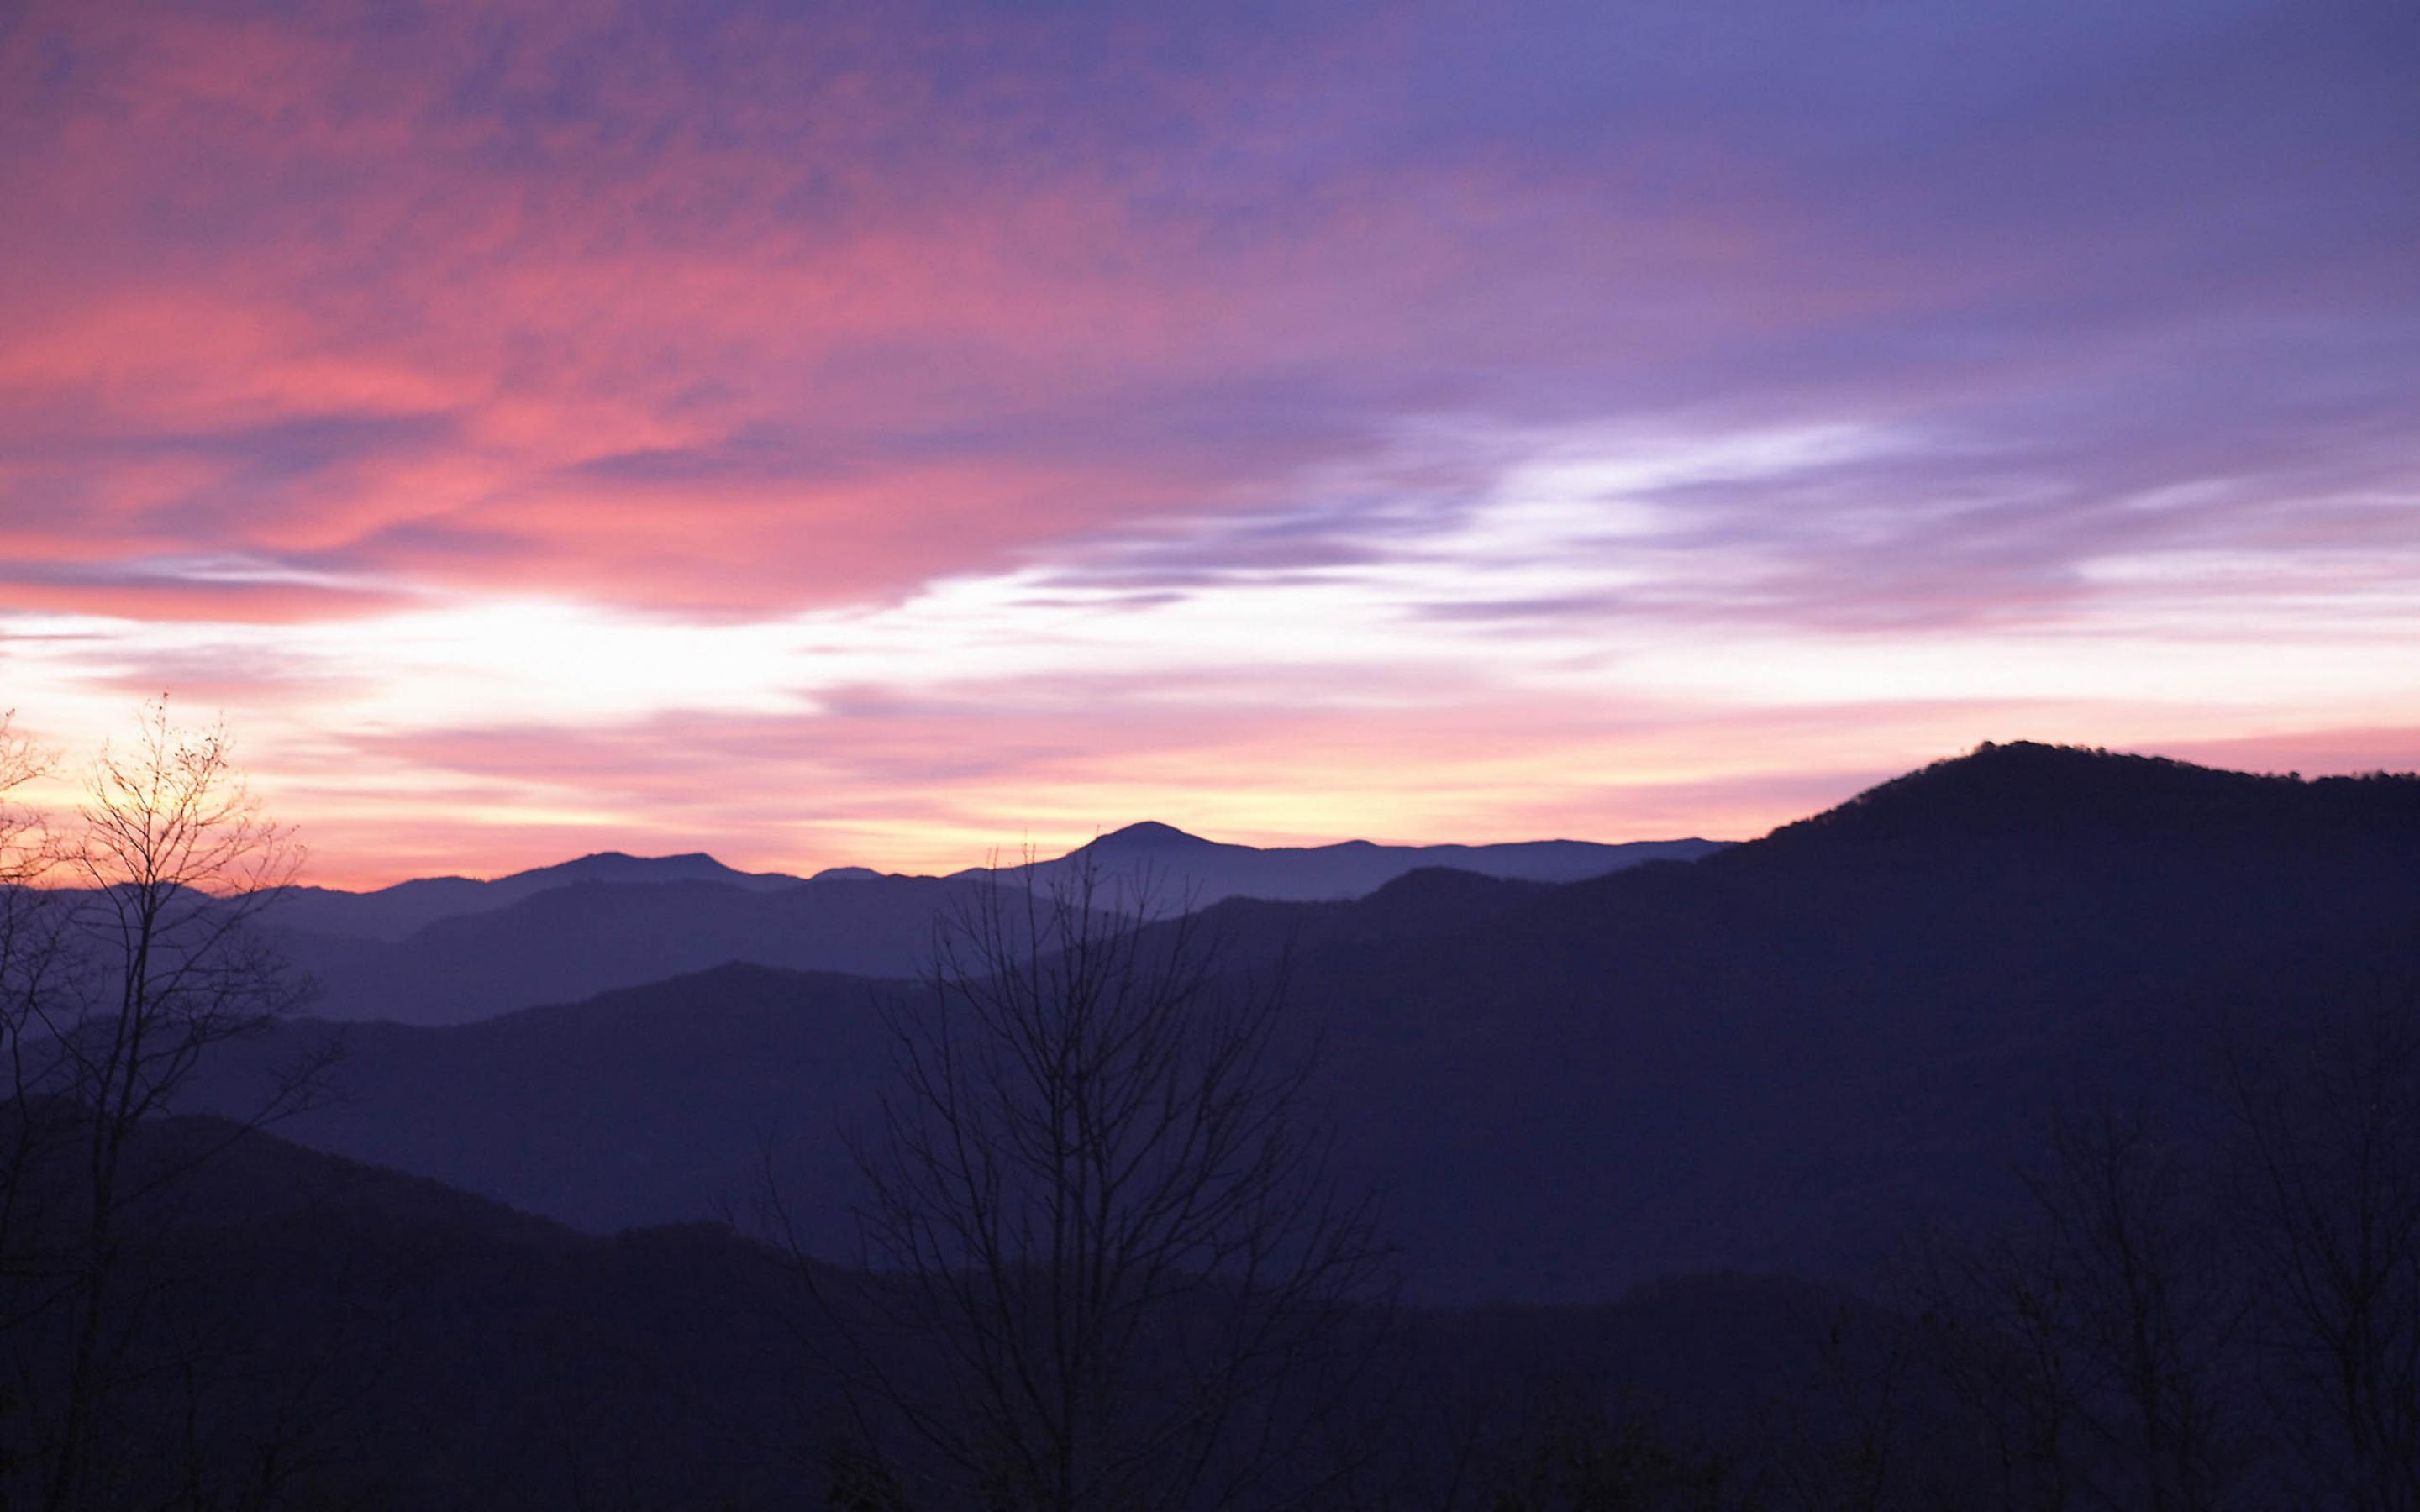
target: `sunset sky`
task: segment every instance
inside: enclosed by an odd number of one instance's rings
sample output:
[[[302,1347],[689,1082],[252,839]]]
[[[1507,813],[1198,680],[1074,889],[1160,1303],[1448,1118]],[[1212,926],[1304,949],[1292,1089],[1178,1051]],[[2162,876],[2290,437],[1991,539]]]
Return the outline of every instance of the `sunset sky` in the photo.
[[[1984,738],[2071,741],[2304,773],[2420,765],[2420,5],[2369,4],[1530,3],[1527,4],[310,4],[0,0],[0,705],[73,760],[163,689],[184,718],[225,717],[259,792],[311,846],[314,880],[365,886],[431,872],[499,872],[597,849],[705,850],[751,868],[955,869],[1028,840],[1052,849],[1143,817],[1249,842],[1747,836]]]

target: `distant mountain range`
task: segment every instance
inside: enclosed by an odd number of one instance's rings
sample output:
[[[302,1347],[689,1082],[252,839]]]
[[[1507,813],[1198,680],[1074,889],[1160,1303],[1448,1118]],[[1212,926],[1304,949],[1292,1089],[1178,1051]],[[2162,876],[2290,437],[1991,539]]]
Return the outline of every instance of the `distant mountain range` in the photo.
[[[325,935],[399,941],[440,918],[501,910],[544,891],[581,886],[683,883],[706,883],[757,891],[791,887],[801,879],[779,873],[745,873],[700,852],[655,858],[608,851],[487,881],[456,876],[414,879],[365,893],[312,887],[294,887],[278,904],[277,921],[286,928]]]
[[[1570,882],[1585,880],[1652,860],[1694,860],[1723,848],[1723,843],[1699,839],[1608,844],[1562,840],[1477,845],[1388,846],[1359,840],[1318,847],[1258,847],[1215,842],[1165,825],[1146,822],[1105,835],[1062,857],[988,871],[979,868],[956,875],[1017,880],[1029,872],[1044,883],[1073,877],[1088,864],[1116,890],[1157,915],[1240,897],[1286,902],[1345,901],[1365,896],[1406,873],[1423,868],[1441,867],[1505,880]]]
[[[1064,856],[994,872],[978,869],[945,877],[891,875],[842,867],[807,877],[737,872],[703,854],[649,858],[610,852],[486,882],[456,877],[415,880],[365,894],[302,887],[279,902],[271,917],[291,958],[323,984],[314,1011],[332,1018],[459,1023],[540,1003],[569,1000],[733,962],[884,977],[915,976],[928,962],[936,923],[975,905],[997,885],[1021,886],[1029,873],[1045,890],[1091,863],[1102,884],[1094,906],[1125,913],[1148,903],[1156,915],[1244,895],[1280,901],[1351,900],[1421,866],[1448,865],[1496,877],[1565,881],[1603,874],[1649,860],[1694,858],[1722,848],[1701,839],[1611,845],[1565,841],[1475,846],[1382,846],[1357,841],[1323,847],[1265,849],[1212,842],[1162,825],[1141,824],[1102,837]]]
[[[1457,1300],[1599,1300],[1652,1276],[1723,1267],[1845,1277],[1876,1261],[1917,1219],[1988,1215],[2019,1191],[2010,1175],[2060,1108],[2099,1089],[2192,1118],[2223,1034],[2290,1041],[2317,1015],[2363,993],[2420,997],[2420,777],[2298,779],[2217,771],[2153,759],[2024,744],[1990,747],[1885,784],[1833,810],[1693,863],[1654,862],[1574,884],[1513,881],[1424,868],[1349,903],[1230,899],[1205,913],[1238,971],[1287,957],[1295,1023],[1326,1043],[1316,1099],[1338,1133],[1340,1167],[1379,1182],[1418,1296]],[[768,1134],[807,1230],[844,1253],[850,1177],[832,1131],[863,1119],[889,1077],[879,1011],[913,985],[752,965],[726,967],[458,1027],[352,1026],[347,1100],[282,1127],[304,1143],[427,1175],[594,1230],[711,1214],[756,1191]],[[489,921],[530,941],[516,991],[577,980],[592,951],[667,918],[659,888],[579,887],[536,893]],[[695,883],[712,913],[833,888],[908,887],[907,879],[836,880],[765,894]],[[470,957],[478,918],[457,918],[414,938],[411,954]],[[297,1024],[253,1051],[263,1065],[337,1027]],[[210,1105],[242,1106],[245,1065],[214,1071]],[[956,877],[915,883],[933,889],[989,885]],[[645,969],[638,949],[613,969]]]

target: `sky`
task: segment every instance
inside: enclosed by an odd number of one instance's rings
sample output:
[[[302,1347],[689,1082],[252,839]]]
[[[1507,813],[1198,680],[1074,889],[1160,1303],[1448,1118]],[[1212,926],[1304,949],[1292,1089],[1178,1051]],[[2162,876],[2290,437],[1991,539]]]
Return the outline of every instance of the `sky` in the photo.
[[[598,849],[712,852],[739,866],[949,870],[1147,818],[1254,843],[1745,837],[1981,740],[2061,740],[2304,774],[2420,764],[2420,11],[2407,0],[1993,5],[1906,0],[1330,4],[257,3],[4,0],[0,61],[0,704],[73,766],[163,690],[180,720],[225,720],[257,793],[310,845],[313,880],[361,887],[437,872],[493,874]]]

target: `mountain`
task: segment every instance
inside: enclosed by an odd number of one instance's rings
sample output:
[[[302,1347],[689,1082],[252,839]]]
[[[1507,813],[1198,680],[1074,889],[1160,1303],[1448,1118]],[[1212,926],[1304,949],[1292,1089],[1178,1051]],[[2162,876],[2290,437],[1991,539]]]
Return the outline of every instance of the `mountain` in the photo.
[[[2291,1035],[2324,1012],[2383,989],[2420,1004],[2420,778],[2298,780],[2218,772],[2154,760],[2021,745],[1992,748],[1886,785],[1828,813],[1688,867],[1649,867],[1567,887],[1526,889],[1422,873],[1295,933],[1294,989],[1299,1001],[1329,1004],[1342,1138],[1363,1167],[1388,1180],[1432,1284],[1446,1295],[1581,1299],[1639,1275],[1722,1265],[1854,1276],[1885,1260],[1917,1223],[1983,1221],[2019,1201],[2013,1168],[2038,1155],[2049,1121],[2103,1093],[2188,1121],[2202,1117],[2223,1041]]]
[[[1230,900],[1202,916],[1239,971],[1286,959],[1294,1022],[1325,1039],[1324,1073],[1307,1092],[1338,1133],[1339,1168],[1381,1183],[1417,1295],[1435,1300],[1596,1301],[1655,1274],[1731,1268],[1852,1278],[1883,1257],[1918,1217],[1976,1218],[2005,1210],[2051,1116],[2097,1088],[2192,1116],[2223,1033],[2287,1034],[2350,993],[2420,986],[2420,778],[2270,779],[2101,752],[1996,746],[1885,784],[1829,812],[1693,863],[1654,862],[1575,885],[1505,881],[1432,868],[1344,903]],[[721,970],[475,1026],[354,1030],[349,1102],[292,1122],[295,1138],[442,1178],[589,1228],[707,1214],[745,1184],[768,1130],[782,1136],[806,1209],[838,1226],[848,1178],[830,1132],[863,1120],[890,1077],[878,1011],[907,987],[757,970]],[[256,1053],[271,1057],[330,1026],[293,1026]]]
[[[329,1018],[429,1024],[460,1023],[537,1004],[568,1000],[739,961],[806,970],[833,970],[877,978],[916,976],[929,960],[937,924],[976,908],[994,888],[983,879],[838,876],[763,889],[717,881],[583,882],[543,888],[504,907],[439,918],[397,942],[287,933],[281,941],[290,960],[321,982],[313,1012]]]
[[[437,1179],[452,1186],[596,1231],[743,1214],[760,1196],[768,1138],[783,1163],[784,1179],[818,1216],[842,1211],[849,1172],[832,1137],[836,1123],[867,1112],[888,1052],[880,1015],[914,989],[906,983],[735,964],[671,980],[446,1027],[301,1022],[219,1061],[202,1086],[197,1106],[233,1113],[259,1104],[263,1077],[302,1047],[340,1035],[346,1050],[334,1102],[279,1124],[280,1134],[320,1149]]]
[[[1415,870],[1439,866],[1501,879],[1566,882],[1590,878],[1652,860],[1693,860],[1724,848],[1723,843],[1697,839],[1610,844],[1562,840],[1489,844],[1382,845],[1360,840],[1315,847],[1258,847],[1212,841],[1163,824],[1146,821],[1102,836],[1062,857],[999,869],[999,875],[1012,880],[1030,873],[1046,884],[1073,878],[1090,865],[1101,880],[1130,894],[1146,889],[1155,913],[1202,907],[1234,897],[1299,902],[1340,901],[1361,897]]]
[[[502,910],[542,891],[572,886],[708,882],[758,892],[796,885],[800,879],[778,873],[743,873],[702,853],[643,858],[619,852],[603,852],[489,881],[454,876],[416,879],[362,894],[308,886],[292,889],[275,904],[274,922],[282,928],[320,935],[397,942],[442,918]]]
[[[1227,901],[1199,918],[1240,973],[1288,963],[1294,1029],[1326,1043],[1305,1100],[1335,1130],[1334,1170],[1378,1182],[1415,1301],[1373,1372],[1372,1418],[1341,1437],[1372,1447],[1402,1505],[1741,1505],[1713,1490],[1794,1489],[1793,1505],[1942,1504],[2009,1470],[1995,1432],[2039,1406],[2038,1383],[1972,1309],[1920,1326],[1821,1282],[1861,1279],[1918,1222],[1985,1223],[2024,1206],[2012,1166],[2040,1154],[2050,1118],[2100,1091],[2194,1134],[2227,1037],[2267,1061],[2314,1060],[2311,1024],[2345,1004],[2420,1010],[2420,778],[2290,779],[2020,744],[1938,764],[1724,854],[1559,885],[1424,868],[1352,902]],[[917,991],[905,982],[732,965],[459,1026],[296,1022],[206,1068],[197,1106],[244,1107],[248,1080],[319,1037],[347,1038],[347,1097],[279,1126],[309,1149],[254,1134],[205,1166],[153,1185],[226,1131],[203,1119],[152,1123],[132,1155],[141,1207],[107,1321],[128,1340],[111,1418],[124,1504],[758,1507],[814,1499],[840,1409],[794,1271],[713,1216],[750,1222],[768,1171],[810,1249],[849,1255],[854,1185],[835,1127],[862,1131],[891,1076],[884,1016]],[[2228,1412],[2215,1439],[2257,1489],[2295,1470],[2310,1417],[2279,1416],[2308,1362],[2298,1340],[2188,1311],[2188,1327],[2251,1342],[2205,1381]],[[39,1271],[0,1265],[2,1423],[24,1444],[65,1357]],[[2139,1452],[2097,1388],[2045,1472],[2134,1505]],[[812,1272],[847,1307],[868,1278],[827,1265]],[[42,1212],[40,1173],[11,1187],[12,1213]],[[278,1495],[243,1494],[274,1463]],[[13,1456],[0,1495],[29,1488]]]
[[[796,1286],[768,1254],[711,1225],[607,1238],[590,1237],[429,1181],[318,1153],[204,1119],[147,1122],[128,1150],[128,1169],[146,1195],[127,1211],[106,1333],[111,1391],[95,1505],[351,1506],[582,1508],[608,1489],[661,1508],[795,1504],[801,1467],[818,1448],[789,1415],[802,1374],[784,1316]],[[45,1277],[0,1271],[11,1327],[0,1334],[12,1454],[0,1463],[0,1497],[13,1505],[38,1499],[27,1448],[64,1394],[67,1308],[42,1304]],[[830,1392],[811,1389],[805,1403],[836,1412]]]
[[[450,1024],[663,979],[735,961],[881,977],[915,977],[928,964],[936,927],[962,916],[1001,885],[1022,887],[1029,869],[965,872],[947,878],[880,874],[862,868],[832,868],[810,879],[738,872],[704,855],[644,858],[608,853],[488,882],[430,878],[364,895],[302,888],[267,915],[289,958],[322,984],[314,1011],[332,1018]],[[1045,890],[1093,864],[1107,886],[1094,906],[1119,912],[1131,882],[1145,875],[1167,885],[1155,901],[1165,913],[1180,895],[1200,906],[1240,892],[1279,899],[1358,897],[1420,863],[1441,859],[1502,875],[1587,876],[1650,859],[1698,856],[1719,847],[1699,840],[1614,846],[1556,841],[1495,846],[1380,847],[1358,842],[1304,850],[1264,850],[1213,843],[1159,825],[1136,825],[1029,872]]]
[[[127,1153],[147,1196],[132,1209],[104,1330],[114,1342],[101,1485],[108,1506],[394,1507],[573,1512],[600,1505],[706,1511],[824,1505],[825,1457],[848,1419],[833,1385],[833,1330],[786,1257],[716,1222],[585,1235],[438,1184],[197,1118],[147,1123]],[[1711,1276],[1675,1280],[1591,1309],[1447,1315],[1399,1312],[1366,1366],[1373,1387],[1346,1409],[1378,1422],[1451,1424],[1452,1435],[1367,1429],[1361,1438],[1391,1446],[1376,1471],[1413,1486],[1521,1475],[1543,1391],[1575,1423],[1600,1412],[1643,1445],[1745,1437],[1818,1381],[1829,1333],[1856,1312],[1838,1294],[1788,1280]],[[0,1462],[0,1499],[38,1500],[29,1430],[57,1405],[70,1354],[51,1278],[0,1269],[0,1368],[8,1374],[11,1457]],[[1399,1504],[1449,1507],[1510,1504],[1478,1488],[1407,1496]],[[821,1270],[816,1284],[840,1309],[863,1293],[861,1274]]]
[[[1121,872],[1142,867],[1189,892],[1197,907],[1237,894],[1290,901],[1357,897],[1420,865],[1448,865],[1487,875],[1541,880],[1577,880],[1654,858],[1693,858],[1720,848],[1719,842],[1693,840],[1610,844],[1560,841],[1480,845],[1382,846],[1357,841],[1321,847],[1264,849],[1208,841],[1158,823],[1129,825],[1034,868],[1038,877],[1067,875],[1088,856]],[[742,872],[702,852],[644,858],[614,850],[485,881],[457,876],[414,879],[363,894],[311,886],[292,888],[276,905],[274,921],[280,928],[312,935],[398,942],[442,918],[503,910],[545,891],[581,886],[712,883],[752,891],[774,891],[812,881],[880,881],[892,875],[856,865],[828,868],[806,880],[781,872]],[[956,872],[959,877],[989,876],[988,868]],[[1018,877],[1026,867],[1001,868],[1003,878]]]

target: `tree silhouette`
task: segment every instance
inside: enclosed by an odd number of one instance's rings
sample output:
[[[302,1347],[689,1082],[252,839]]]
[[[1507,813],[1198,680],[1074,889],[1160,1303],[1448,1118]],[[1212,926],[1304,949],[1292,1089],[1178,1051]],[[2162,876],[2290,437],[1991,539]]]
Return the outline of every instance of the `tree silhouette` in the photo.
[[[36,1212],[27,1179],[45,1153],[42,1141],[51,1122],[40,1116],[41,1101],[30,1094],[29,1078],[34,1072],[27,1038],[36,996],[48,978],[54,956],[53,915],[38,887],[54,859],[40,816],[10,800],[21,788],[50,772],[51,758],[13,726],[12,716],[0,716],[0,1057],[4,1057],[9,1083],[0,1098],[0,1335],[13,1335],[20,1323],[17,1288],[39,1270],[30,1231]],[[0,1378],[0,1499],[31,1457],[32,1445],[22,1442],[25,1386],[14,1370]]]
[[[54,1512],[108,1504],[114,1454],[108,1412],[119,1371],[154,1298],[119,1298],[115,1288],[163,1191],[241,1133],[241,1122],[163,1163],[132,1161],[130,1149],[143,1122],[165,1112],[210,1046],[262,1031],[303,1002],[308,992],[254,924],[292,878],[301,855],[284,829],[267,820],[234,768],[225,732],[178,729],[162,699],[146,706],[132,741],[104,746],[87,771],[74,825],[28,858],[54,886],[8,887],[10,1116],[11,1201],[23,1299],[11,1331],[51,1346],[38,1365],[11,1360],[28,1410],[40,1506]],[[315,1092],[328,1052],[283,1071],[251,1121],[256,1125],[301,1104]]]
[[[2322,1020],[2302,1043],[2257,1056],[2239,1051],[2228,1057],[2229,1089],[2234,1100],[2236,1193],[2257,1294],[2269,1404],[2316,1497],[2359,1512],[2413,1512],[2420,1507],[2420,1000],[2407,991],[2381,989]]]
[[[938,1475],[902,1475],[917,1502],[1051,1510],[1286,1505],[1320,1482],[1321,1432],[1361,1361],[1368,1320],[1352,1304],[1381,1281],[1368,1202],[1343,1199],[1300,1107],[1311,1048],[1284,1019],[1281,981],[1244,981],[1194,914],[1147,927],[1155,900],[1084,867],[1044,887],[1027,871],[942,928],[927,992],[888,1015],[898,1078],[872,1129],[850,1144],[869,1195],[859,1217],[871,1322],[848,1319],[851,1399],[869,1450],[944,1467]]]

